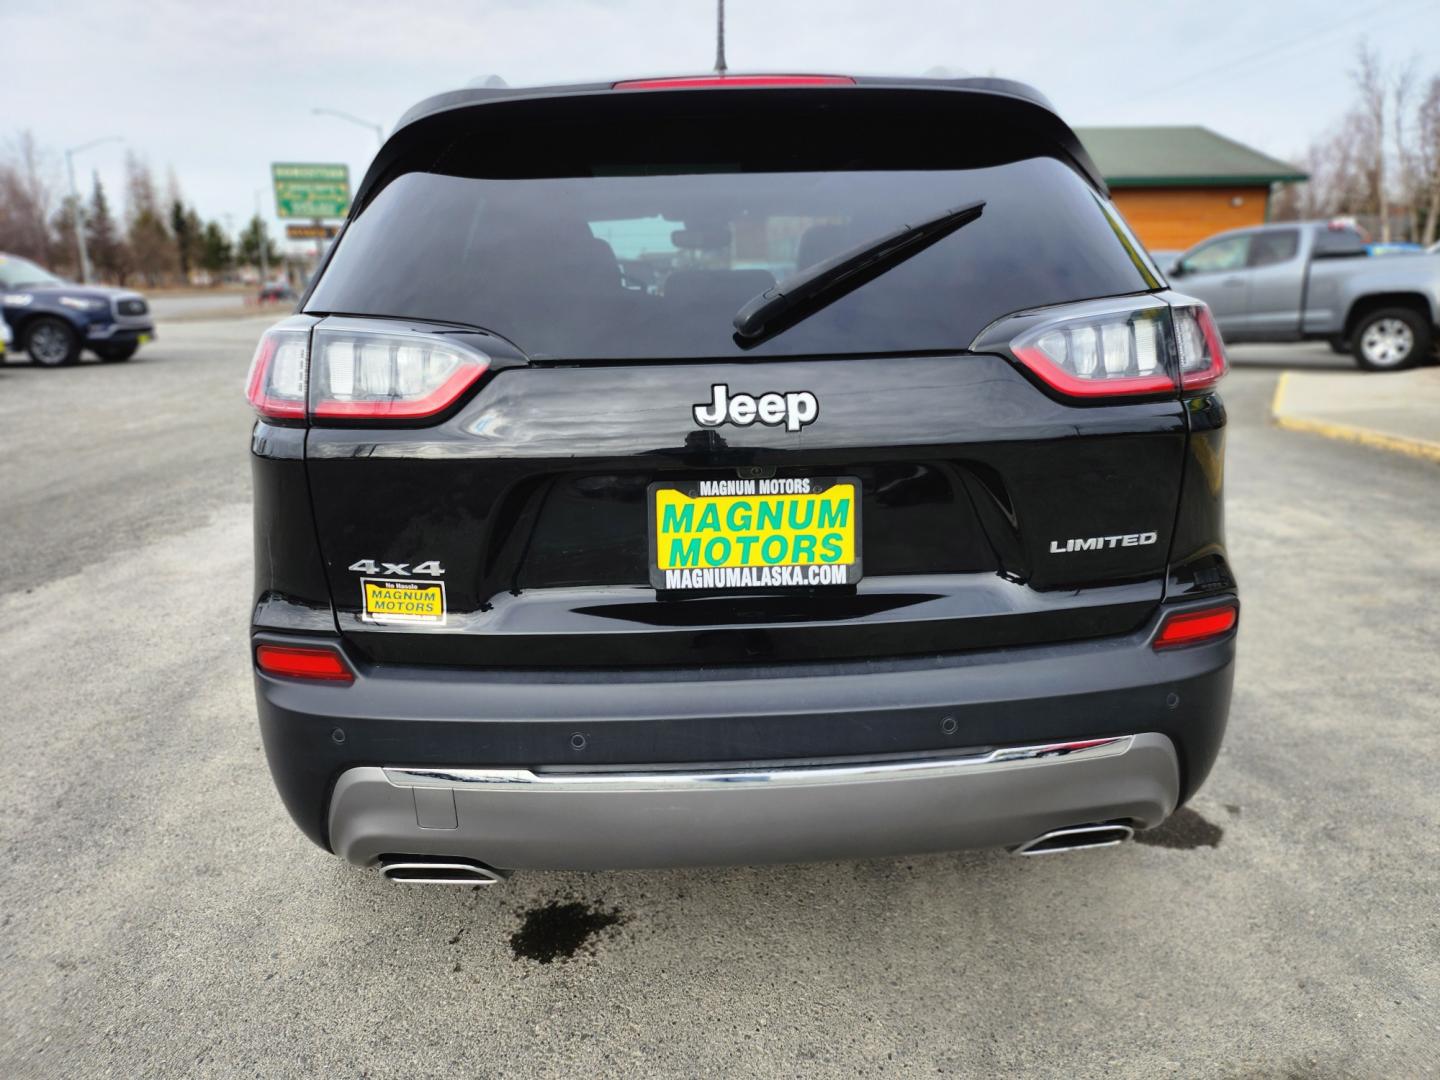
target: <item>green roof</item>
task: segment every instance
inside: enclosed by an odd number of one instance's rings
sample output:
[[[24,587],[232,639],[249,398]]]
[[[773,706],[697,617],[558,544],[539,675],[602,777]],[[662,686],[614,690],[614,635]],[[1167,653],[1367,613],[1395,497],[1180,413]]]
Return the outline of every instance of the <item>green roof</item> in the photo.
[[[1075,131],[1111,187],[1172,186],[1258,185],[1308,179],[1306,174],[1294,166],[1271,157],[1200,126],[1079,127]]]

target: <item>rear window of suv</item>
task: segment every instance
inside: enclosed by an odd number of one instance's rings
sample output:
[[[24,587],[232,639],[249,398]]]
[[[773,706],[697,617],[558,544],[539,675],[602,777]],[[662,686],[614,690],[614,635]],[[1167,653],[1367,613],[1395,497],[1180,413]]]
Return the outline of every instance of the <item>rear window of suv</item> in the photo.
[[[307,306],[307,311],[426,319],[477,327],[502,335],[535,360],[583,360],[868,354],[963,349],[990,321],[1017,310],[1152,288],[1100,198],[1066,161],[1022,141],[1017,152],[968,154],[954,141],[942,153],[883,155],[884,147],[835,145],[857,132],[793,133],[787,153],[774,152],[782,133],[759,124],[742,136],[689,142],[682,160],[653,150],[666,144],[663,130],[624,138],[572,131],[576,150],[516,163],[525,143],[488,156],[462,135],[429,161],[402,163],[349,223]],[[903,226],[977,200],[986,201],[982,217],[755,348],[742,349],[732,335],[738,308],[792,273]],[[545,134],[551,146],[568,137],[562,128]]]

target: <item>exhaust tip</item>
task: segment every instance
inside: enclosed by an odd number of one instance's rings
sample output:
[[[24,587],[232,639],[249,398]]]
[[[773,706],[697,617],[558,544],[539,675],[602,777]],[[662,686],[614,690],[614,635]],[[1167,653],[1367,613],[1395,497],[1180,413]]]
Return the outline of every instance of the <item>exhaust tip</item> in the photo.
[[[428,856],[400,856],[382,859],[379,870],[383,878],[398,884],[475,886],[488,886],[502,883],[508,875],[500,871],[473,860]]]
[[[1047,832],[1013,849],[1013,855],[1032,856],[1114,846],[1118,845],[1134,836],[1134,829],[1129,825],[1114,823],[1068,827]]]

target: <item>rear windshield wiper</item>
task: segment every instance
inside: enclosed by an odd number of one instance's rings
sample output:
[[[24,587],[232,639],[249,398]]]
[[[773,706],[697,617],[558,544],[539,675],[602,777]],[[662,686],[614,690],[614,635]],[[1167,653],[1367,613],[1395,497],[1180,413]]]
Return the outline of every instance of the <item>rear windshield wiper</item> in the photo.
[[[907,225],[795,273],[746,303],[734,316],[735,340],[742,347],[751,347],[799,322],[922,251],[980,216],[987,202],[980,200],[914,225]]]

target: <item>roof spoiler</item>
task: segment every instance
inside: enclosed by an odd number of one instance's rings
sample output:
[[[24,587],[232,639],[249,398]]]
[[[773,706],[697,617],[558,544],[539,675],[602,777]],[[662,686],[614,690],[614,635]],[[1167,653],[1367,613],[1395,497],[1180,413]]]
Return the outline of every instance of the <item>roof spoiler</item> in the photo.
[[[616,82],[513,88],[494,84],[451,91],[425,99],[406,112],[370,165],[352,200],[351,217],[360,211],[393,165],[444,126],[449,126],[471,111],[504,109],[551,101],[589,97],[661,98],[676,95],[729,93],[803,95],[875,94],[916,95],[932,100],[939,95],[955,95],[957,106],[967,98],[1010,103],[1071,159],[1076,168],[1099,193],[1109,196],[1107,184],[1081,142],[1043,94],[1024,83],[998,78],[963,78],[947,79],[858,76],[841,81],[831,77],[822,83],[814,79],[777,85],[778,79],[757,83],[755,76],[736,76],[731,86],[723,79],[707,79],[699,84],[628,89]],[[666,80],[620,80],[624,83],[654,84],[674,81]]]

